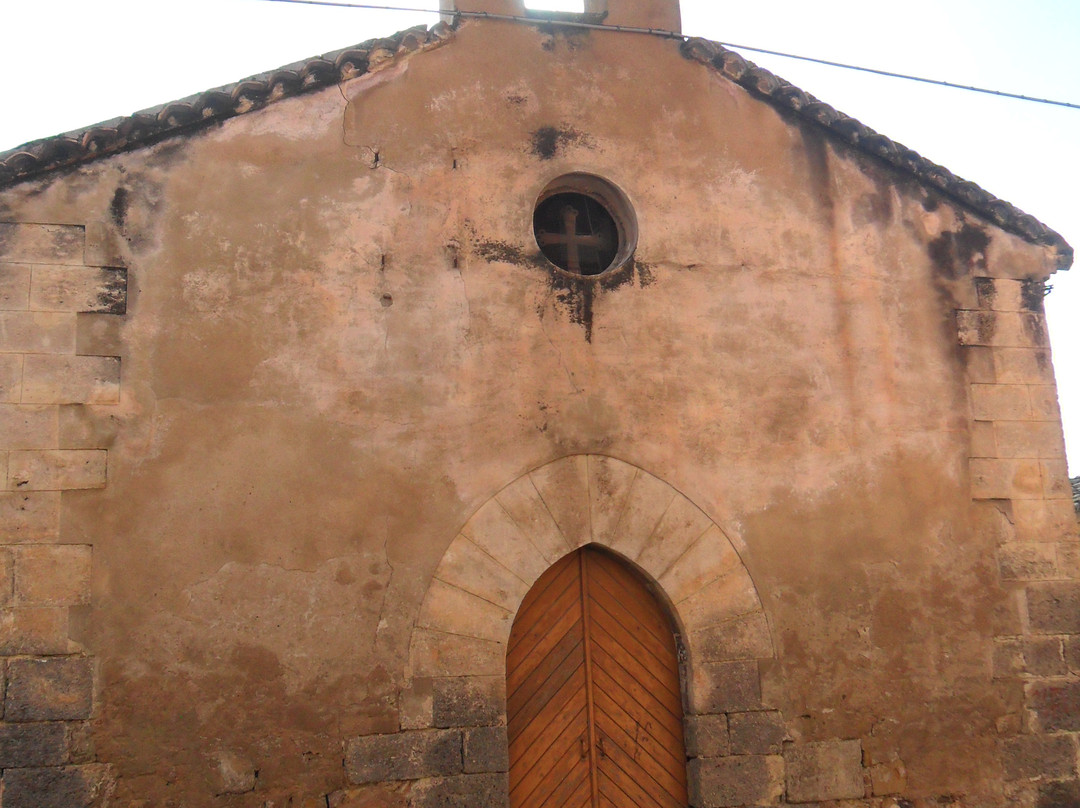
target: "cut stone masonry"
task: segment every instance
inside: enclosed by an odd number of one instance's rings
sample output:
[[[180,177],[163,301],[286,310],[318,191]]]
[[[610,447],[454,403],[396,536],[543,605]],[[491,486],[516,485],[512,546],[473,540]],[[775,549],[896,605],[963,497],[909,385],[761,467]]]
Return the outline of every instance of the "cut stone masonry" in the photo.
[[[127,277],[113,235],[106,226],[0,223],[0,457],[4,470],[0,504],[0,663],[5,670],[0,745],[4,805],[10,808],[88,805],[107,782],[107,770],[95,764],[85,737],[94,706],[94,662],[68,635],[68,609],[90,603],[92,547],[58,543],[63,491],[104,488],[107,478],[107,445],[89,445],[74,424],[94,416],[88,409],[119,402],[120,358],[85,354],[80,350],[79,317],[126,313]]]
[[[1058,805],[1059,790],[1078,788],[1077,751],[1080,700],[1080,550],[1042,303],[1043,283],[978,277],[974,279],[979,309],[957,311],[960,344],[966,348],[972,411],[971,484],[976,507],[994,508],[1005,517],[998,557],[999,579],[1015,598],[1018,633],[995,637],[992,659],[994,677],[1019,682],[1024,694],[1025,712],[1015,734],[1001,741],[1002,764],[1009,795],[1017,805],[1041,808]]]

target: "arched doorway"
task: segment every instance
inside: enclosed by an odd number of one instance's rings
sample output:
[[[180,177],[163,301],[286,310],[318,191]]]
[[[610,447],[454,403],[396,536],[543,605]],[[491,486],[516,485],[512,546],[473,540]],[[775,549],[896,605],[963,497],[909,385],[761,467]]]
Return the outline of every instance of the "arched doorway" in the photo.
[[[637,572],[611,554],[591,544],[561,558],[537,580],[523,600],[511,628],[506,657],[507,725],[510,759],[510,808],[685,808],[687,804],[686,767],[678,651],[672,622]]]

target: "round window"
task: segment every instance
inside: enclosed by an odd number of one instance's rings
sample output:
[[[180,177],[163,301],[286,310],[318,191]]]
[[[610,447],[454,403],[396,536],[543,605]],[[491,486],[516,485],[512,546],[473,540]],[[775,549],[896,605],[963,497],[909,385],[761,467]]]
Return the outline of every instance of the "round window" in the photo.
[[[636,245],[636,224],[632,210],[624,194],[612,185],[597,177],[585,174],[570,174],[551,182],[538,199],[534,212],[533,223],[536,241],[543,255],[559,269],[577,276],[597,276],[625,263]]]

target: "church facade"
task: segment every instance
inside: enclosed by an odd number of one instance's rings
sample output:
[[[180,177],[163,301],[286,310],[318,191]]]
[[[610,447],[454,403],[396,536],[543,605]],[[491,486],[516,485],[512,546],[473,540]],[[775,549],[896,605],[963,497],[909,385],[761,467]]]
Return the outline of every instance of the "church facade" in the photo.
[[[123,119],[0,154],[0,506],[3,709],[0,749],[4,807],[257,808],[607,805],[718,808],[775,805],[1065,808],[1080,803],[1080,551],[1042,302],[1047,279],[1072,264],[1072,248],[1041,223],[712,42],[680,38],[677,0],[588,2],[585,15],[534,15],[517,0],[460,0],[438,27],[409,30]]]

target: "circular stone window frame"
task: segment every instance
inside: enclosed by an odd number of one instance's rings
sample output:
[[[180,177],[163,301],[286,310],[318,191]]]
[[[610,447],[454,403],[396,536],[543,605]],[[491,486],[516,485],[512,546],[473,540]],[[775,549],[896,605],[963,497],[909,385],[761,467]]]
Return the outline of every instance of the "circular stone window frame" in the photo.
[[[619,271],[631,261],[638,244],[638,223],[634,209],[626,193],[611,181],[597,175],[585,172],[571,172],[557,177],[548,183],[536,198],[530,217],[533,240],[540,252],[540,257],[551,270],[566,278],[582,281],[600,281]],[[619,244],[615,256],[607,268],[596,274],[576,273],[558,266],[545,256],[537,238],[534,215],[543,202],[553,196],[565,193],[579,194],[594,200],[605,208],[615,223]]]

